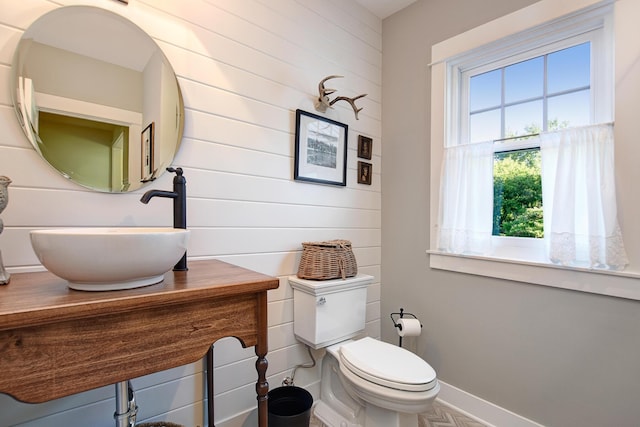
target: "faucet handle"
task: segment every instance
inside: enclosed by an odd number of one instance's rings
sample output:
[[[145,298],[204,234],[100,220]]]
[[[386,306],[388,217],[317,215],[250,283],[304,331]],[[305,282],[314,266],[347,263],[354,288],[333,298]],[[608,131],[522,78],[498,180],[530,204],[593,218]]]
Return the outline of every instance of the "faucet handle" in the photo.
[[[174,173],[174,171],[177,175],[178,176],[182,176],[183,174],[183,170],[181,167],[175,168],[171,167],[167,167],[166,170],[169,172]]]

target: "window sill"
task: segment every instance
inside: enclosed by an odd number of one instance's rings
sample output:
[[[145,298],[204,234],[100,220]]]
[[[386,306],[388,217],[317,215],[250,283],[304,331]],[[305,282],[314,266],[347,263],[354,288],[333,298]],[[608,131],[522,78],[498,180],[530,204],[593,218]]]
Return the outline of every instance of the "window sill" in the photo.
[[[426,250],[430,257],[430,268],[445,270],[515,281],[577,291],[635,300],[640,300],[640,274],[636,272],[622,271],[605,271],[582,268],[572,268],[542,263],[528,262],[510,259],[450,254],[431,250]]]

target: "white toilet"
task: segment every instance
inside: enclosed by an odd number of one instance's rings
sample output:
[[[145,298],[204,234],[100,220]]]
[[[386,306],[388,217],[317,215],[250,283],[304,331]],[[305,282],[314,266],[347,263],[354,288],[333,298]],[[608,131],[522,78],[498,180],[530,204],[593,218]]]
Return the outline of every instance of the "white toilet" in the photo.
[[[314,406],[314,416],[328,427],[418,427],[417,414],[429,410],[440,389],[434,370],[427,362],[408,350],[369,337],[353,339],[364,331],[365,325],[367,287],[373,280],[372,276],[358,275],[352,278],[321,281],[306,280],[291,276],[289,280],[294,292],[294,333],[298,339],[315,349],[326,348],[326,353],[322,360],[321,396]]]

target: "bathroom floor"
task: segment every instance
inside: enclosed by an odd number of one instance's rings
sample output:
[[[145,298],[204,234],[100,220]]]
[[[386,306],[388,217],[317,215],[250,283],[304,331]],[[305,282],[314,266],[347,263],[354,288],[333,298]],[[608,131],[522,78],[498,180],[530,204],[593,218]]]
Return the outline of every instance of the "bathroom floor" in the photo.
[[[424,414],[419,415],[419,427],[486,427],[485,425],[477,421],[466,416],[450,407],[443,404],[435,400],[432,410]]]
[[[443,404],[435,400],[432,411],[419,415],[419,427],[486,427],[485,425],[464,415],[450,407]],[[310,424],[310,427],[323,427],[322,423],[312,417]]]

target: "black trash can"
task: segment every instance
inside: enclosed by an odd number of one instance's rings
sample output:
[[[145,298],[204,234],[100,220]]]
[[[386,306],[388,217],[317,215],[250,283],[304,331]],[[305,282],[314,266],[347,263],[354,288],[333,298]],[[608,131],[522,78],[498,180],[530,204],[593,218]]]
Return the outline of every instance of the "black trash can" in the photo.
[[[308,427],[310,422],[311,408],[313,404],[313,397],[308,391],[302,388],[294,386],[283,386],[274,389],[268,392],[268,415],[269,427]]]

